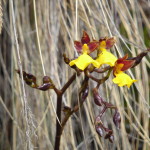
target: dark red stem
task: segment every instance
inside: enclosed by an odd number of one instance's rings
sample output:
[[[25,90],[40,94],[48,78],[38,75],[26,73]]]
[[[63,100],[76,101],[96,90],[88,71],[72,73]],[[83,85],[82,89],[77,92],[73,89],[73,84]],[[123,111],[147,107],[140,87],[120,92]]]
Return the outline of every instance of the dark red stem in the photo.
[[[59,150],[60,146],[61,134],[61,124],[60,126],[61,118],[61,113],[62,99],[62,94],[58,95],[57,96],[57,112],[56,110],[57,116],[60,122],[58,122],[57,118],[56,121],[56,132],[55,141],[55,145],[54,149],[57,150]]]
[[[56,89],[56,88],[54,89],[57,95],[57,111],[56,111],[58,119],[56,119],[56,132],[55,143],[54,150],[59,150],[60,148],[61,134],[62,136],[63,126],[59,123],[61,123],[61,114],[62,100],[62,96],[67,89],[75,79],[76,78],[76,74],[75,72],[63,87],[61,90]],[[59,122],[58,120],[59,118]]]

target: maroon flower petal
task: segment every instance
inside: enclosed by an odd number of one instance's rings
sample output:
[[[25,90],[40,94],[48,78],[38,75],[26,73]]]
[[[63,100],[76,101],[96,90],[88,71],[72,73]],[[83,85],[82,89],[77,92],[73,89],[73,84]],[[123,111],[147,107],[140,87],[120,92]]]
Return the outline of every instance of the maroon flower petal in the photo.
[[[74,41],[74,45],[78,53],[82,53],[82,43],[78,41]]]
[[[117,62],[117,63],[121,63],[127,59],[128,58],[128,54],[127,54],[123,57],[118,59]]]
[[[90,39],[88,34],[84,31],[83,30],[83,35],[81,39],[82,44],[86,44],[90,42]]]
[[[115,44],[116,41],[114,37],[109,38],[107,37],[103,37],[105,38],[101,38],[99,39],[99,43],[100,43],[104,41],[106,42],[106,47],[104,48],[109,49]]]
[[[105,37],[103,37],[99,39],[99,42],[106,41],[107,38]]]
[[[114,37],[106,39],[106,49],[110,49],[115,43],[116,41]]]
[[[117,61],[117,64],[123,64],[124,65],[121,69],[121,71],[124,71],[130,68],[134,65],[135,61],[136,60],[127,60],[128,56],[128,54],[126,54],[123,58],[119,58]]]
[[[99,42],[95,41],[93,42],[91,42],[87,44],[89,48],[89,53],[93,52],[99,45]]]
[[[124,65],[121,70],[124,71],[130,68],[134,65],[135,61],[136,60],[127,60],[123,62]]]

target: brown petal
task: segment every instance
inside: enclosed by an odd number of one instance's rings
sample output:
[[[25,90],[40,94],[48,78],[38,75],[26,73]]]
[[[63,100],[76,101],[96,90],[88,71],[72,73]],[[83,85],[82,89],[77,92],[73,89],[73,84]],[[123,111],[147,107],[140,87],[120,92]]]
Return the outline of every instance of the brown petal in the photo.
[[[89,48],[89,53],[93,52],[99,45],[99,42],[95,41],[93,42],[91,42],[87,44]]]
[[[116,41],[114,37],[106,39],[106,49],[110,49],[115,43]]]
[[[127,60],[123,62],[124,65],[121,70],[124,71],[130,68],[134,65],[135,61],[136,60]]]
[[[82,53],[82,43],[78,41],[74,41],[74,45],[78,53]]]
[[[128,55],[127,53],[124,57],[120,58],[116,61],[116,64],[123,64],[123,68],[122,66],[121,71],[124,71],[130,68],[134,65],[135,61],[136,60],[127,60],[128,56]]]
[[[121,63],[128,58],[128,54],[127,53],[124,57],[120,58],[118,58],[117,63]]]
[[[83,30],[83,35],[81,39],[82,44],[85,44],[86,42],[86,44],[90,42],[90,39],[88,34],[84,31]]]
[[[107,37],[103,37],[105,38],[100,38],[99,43],[103,42],[104,40],[106,43],[106,47],[104,48],[109,49],[115,44],[116,41],[114,37],[109,38]],[[101,44],[100,43],[100,45],[101,45]]]

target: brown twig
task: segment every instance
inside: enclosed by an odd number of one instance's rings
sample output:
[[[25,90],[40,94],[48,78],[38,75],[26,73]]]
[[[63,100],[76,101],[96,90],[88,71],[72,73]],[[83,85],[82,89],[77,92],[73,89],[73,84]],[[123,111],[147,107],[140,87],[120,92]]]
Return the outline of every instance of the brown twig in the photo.
[[[88,86],[88,82],[89,78],[87,77],[86,76],[83,82],[82,86],[79,93],[79,104],[78,104],[71,110],[72,109],[67,107],[68,109],[64,118],[62,121],[61,126],[62,124],[60,134],[60,137],[66,124],[71,115],[79,110],[80,106],[81,108],[83,104],[85,99],[86,99],[86,98],[88,94],[88,90],[87,92]]]
[[[61,90],[57,90],[56,88],[56,91],[55,91],[57,95],[57,112],[56,110],[57,116],[58,118],[61,123],[61,113],[62,101],[62,97],[65,92],[71,84],[75,79],[76,77],[76,73],[74,73],[63,87]],[[56,118],[56,129],[55,144],[54,149],[57,150],[59,150],[60,146],[60,142],[62,133],[64,126],[62,122],[60,126],[60,124]],[[66,121],[67,123],[67,120]]]
[[[76,73],[74,73],[70,79],[68,81],[63,87],[61,90],[61,91],[63,94],[66,90],[71,84],[75,79],[76,77]]]
[[[109,70],[110,70],[111,67],[110,66],[106,66],[108,67],[98,69],[96,68],[95,67],[94,72],[101,73],[103,73]]]
[[[57,150],[59,150],[61,137],[61,128],[62,128],[60,124],[56,118],[56,129],[55,144],[54,149]],[[61,123],[61,113],[62,99],[62,94],[59,95],[57,95],[57,112],[56,110],[57,116],[58,118]]]

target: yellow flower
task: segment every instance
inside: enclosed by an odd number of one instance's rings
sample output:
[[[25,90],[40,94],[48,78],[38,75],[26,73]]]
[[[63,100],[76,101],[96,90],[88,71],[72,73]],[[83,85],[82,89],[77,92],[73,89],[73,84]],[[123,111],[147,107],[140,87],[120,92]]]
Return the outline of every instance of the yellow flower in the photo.
[[[96,60],[96,61],[100,63],[99,64],[100,66],[104,64],[111,65],[109,66],[114,67],[113,70],[115,78],[114,77],[113,82],[119,86],[125,86],[130,87],[133,83],[137,81],[138,80],[134,80],[129,77],[131,76],[129,76],[122,71],[124,71],[131,67],[132,67],[132,66],[134,62],[130,61],[131,60],[126,60],[128,57],[128,55],[127,55],[122,58],[118,59],[111,53],[106,50],[106,43],[105,41],[101,41],[100,45],[99,46],[99,50],[101,51],[98,56]]]
[[[114,83],[117,84],[119,85],[117,86],[127,86],[129,88],[133,83],[137,81],[138,80],[134,80],[130,78],[131,77],[126,74],[122,72],[118,72],[120,73],[116,74],[116,76],[113,80]]]
[[[131,79],[130,76],[129,76],[126,74],[122,72],[132,67],[134,63],[134,62],[135,61],[131,60],[126,59],[128,58],[128,55],[126,55],[122,58],[119,58],[115,63],[115,65],[113,71],[115,78],[113,80],[114,83],[117,84],[119,85],[117,86],[126,86],[124,85],[128,86],[128,88],[135,82],[138,80]]]
[[[88,44],[84,44],[82,48],[83,52],[84,53],[77,58],[78,59],[73,60],[68,64],[71,66],[76,65],[80,70],[84,70],[88,65],[93,64],[95,68],[96,66],[98,68],[99,67],[99,63],[95,60],[91,59],[93,58],[91,57],[87,54],[89,49],[90,48],[86,45]]]
[[[113,54],[109,52],[104,48],[100,48],[101,52],[101,54],[100,52],[96,60],[98,63],[99,61],[99,67],[104,64],[107,64],[111,66],[111,67],[114,66],[117,59]]]

